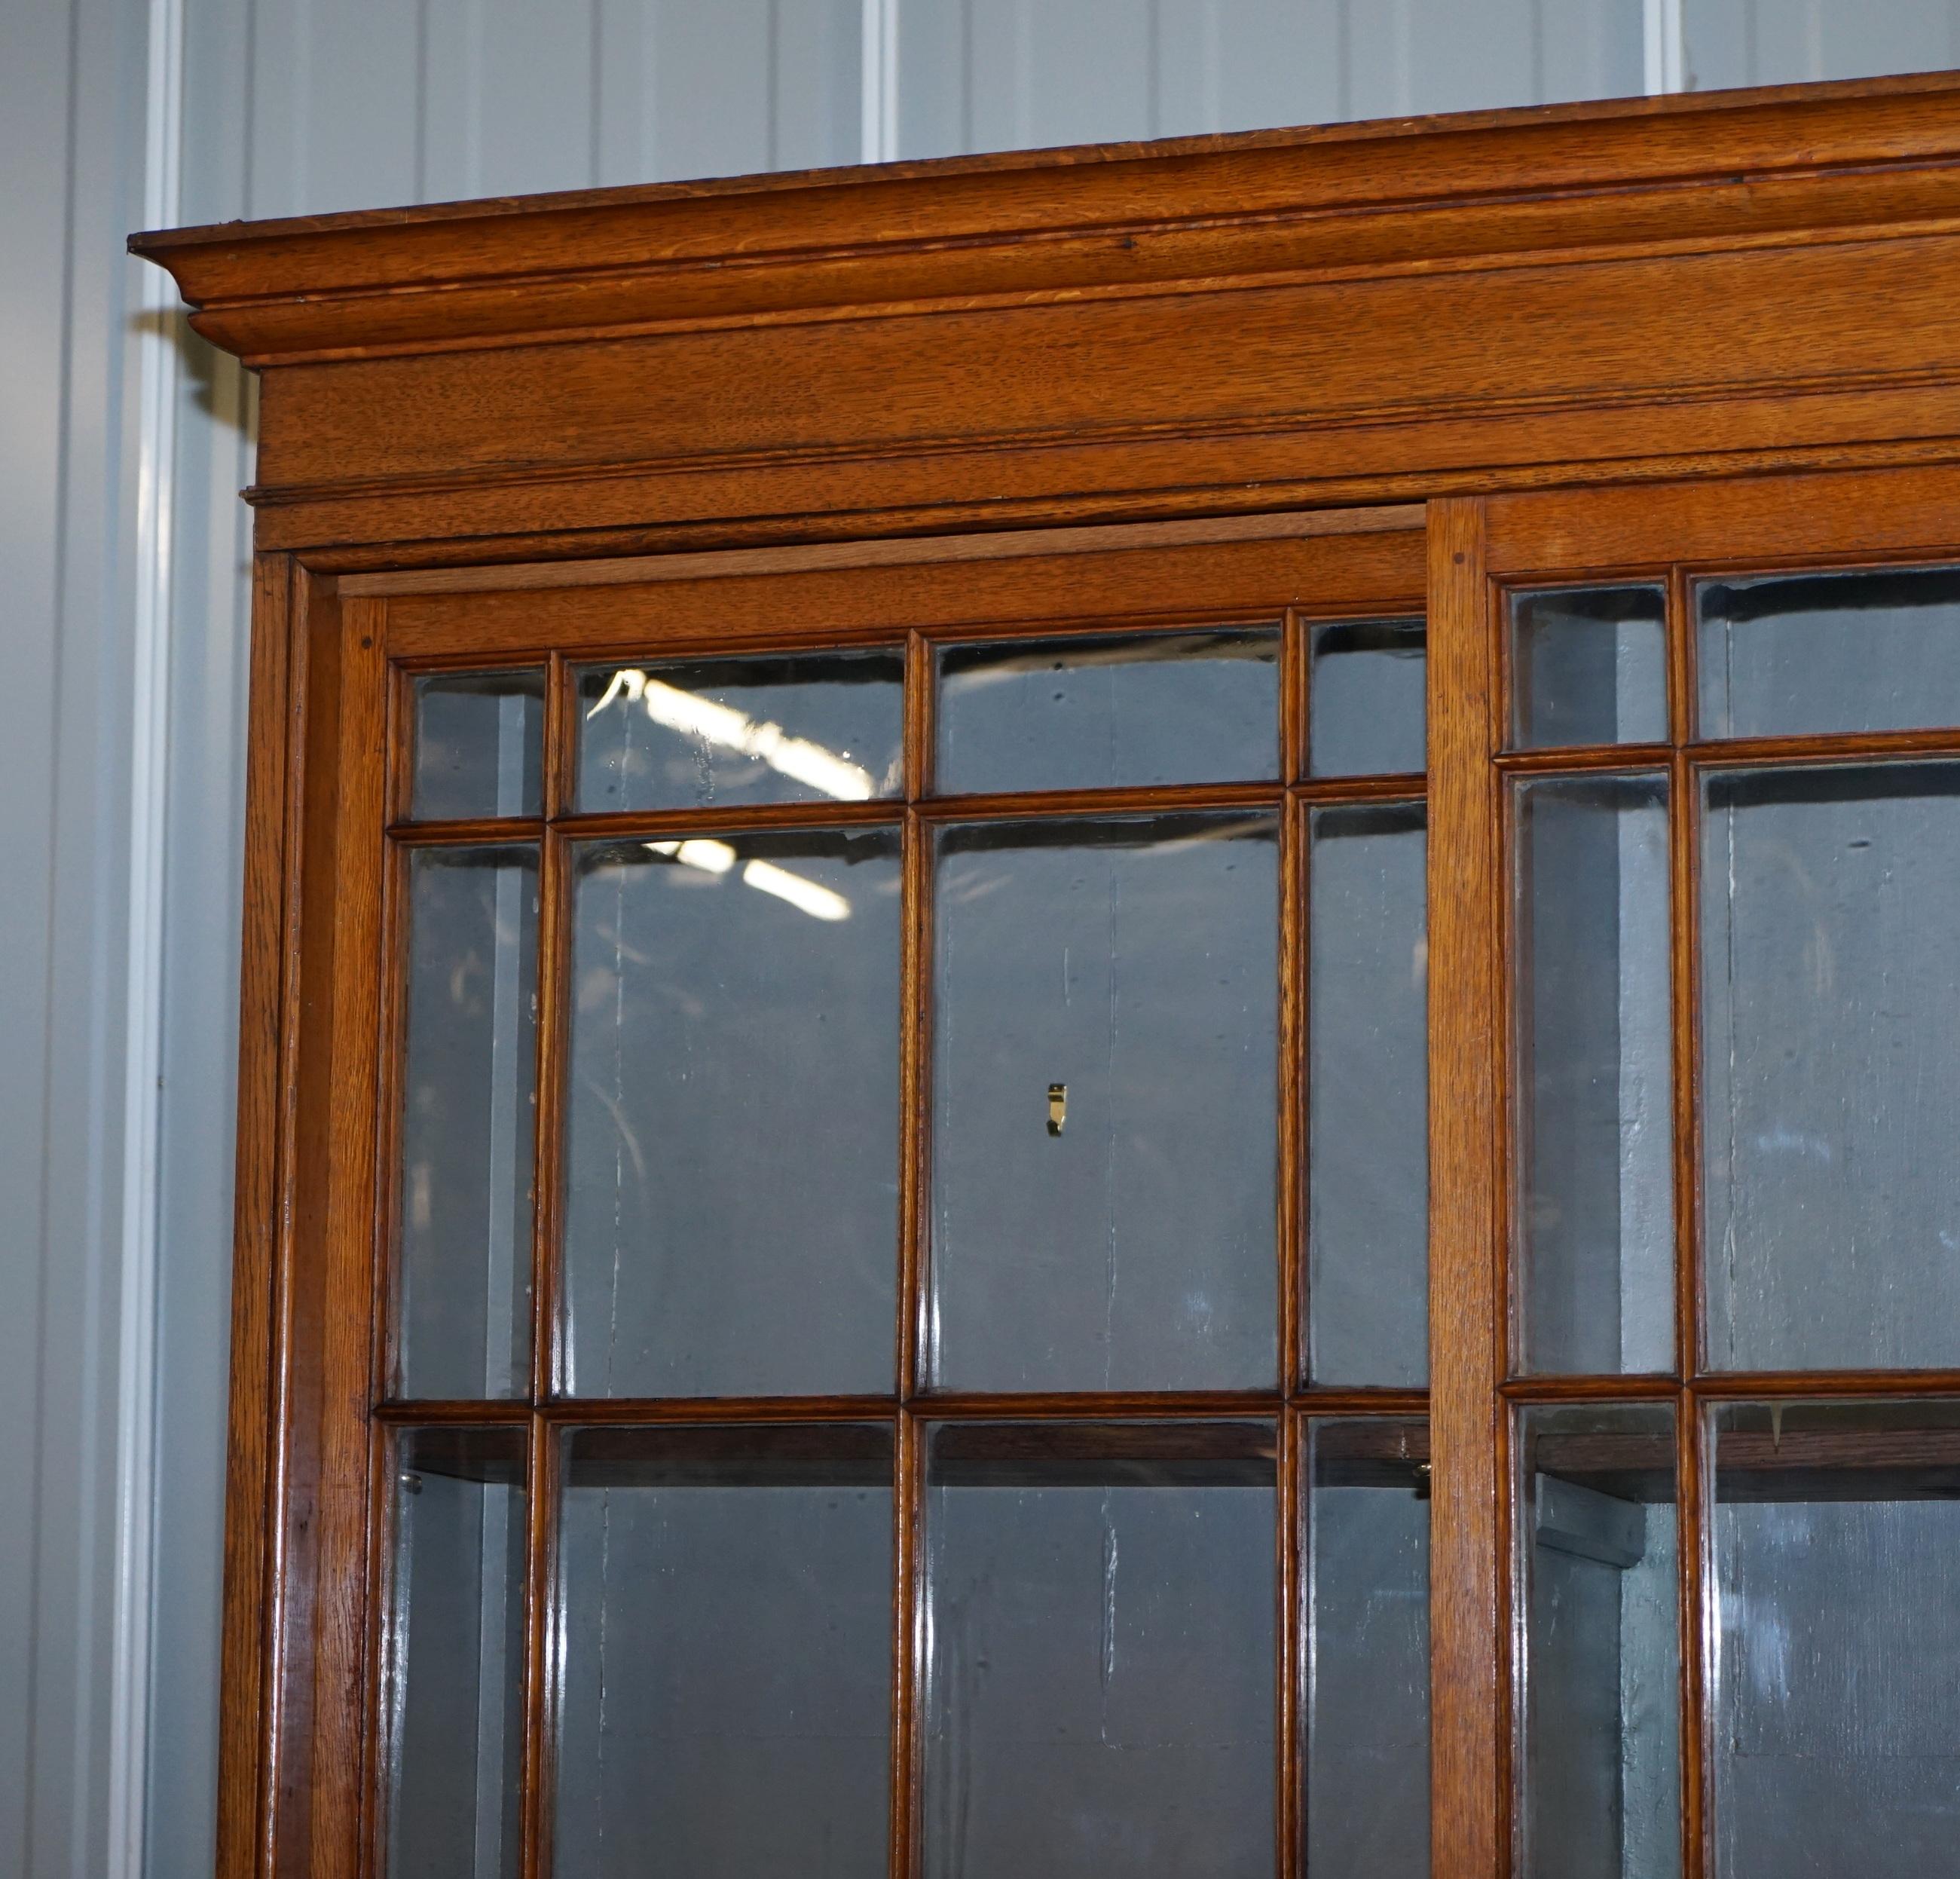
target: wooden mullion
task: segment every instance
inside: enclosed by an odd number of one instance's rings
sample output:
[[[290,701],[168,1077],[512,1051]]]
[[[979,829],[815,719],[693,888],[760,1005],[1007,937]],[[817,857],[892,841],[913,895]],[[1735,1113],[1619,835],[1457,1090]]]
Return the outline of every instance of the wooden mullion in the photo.
[[[509,846],[541,840],[546,825],[541,818],[483,817],[425,822],[397,820],[389,824],[387,833],[391,842],[399,846]]]
[[[561,1668],[552,1661],[555,1629],[552,1619],[558,1599],[558,1513],[561,1489],[561,1454],[559,1433],[542,1415],[530,1418],[526,1505],[527,1531],[523,1708],[523,1729],[520,1808],[520,1879],[550,1879],[557,1727]]]
[[[1297,782],[1289,787],[1289,798],[1314,807],[1353,804],[1389,806],[1404,803],[1421,803],[1425,798],[1427,782],[1423,772],[1395,772],[1377,775],[1311,778]]]
[[[1286,786],[1276,781],[1242,784],[1163,785],[1106,789],[1075,789],[940,797],[918,804],[916,813],[935,822],[997,820],[1010,821],[1145,816],[1169,813],[1236,810],[1277,811],[1285,801]]]
[[[1497,769],[1507,775],[1651,769],[1667,766],[1674,752],[1665,741],[1539,747],[1499,752],[1493,760]]]
[[[565,839],[591,840],[673,837],[677,839],[715,833],[899,825],[908,814],[905,803],[895,798],[861,802],[829,801],[727,805],[565,815],[554,820],[553,830]]]
[[[1678,566],[1669,571],[1666,605],[1669,718],[1675,750],[1669,764],[1670,946],[1675,1363],[1681,1377],[1692,1379],[1705,1363],[1705,1319],[1701,1172],[1699,791],[1698,778],[1685,752],[1698,728],[1695,629],[1688,578]],[[1691,1386],[1682,1387],[1676,1406],[1681,1837],[1683,1879],[1703,1879],[1711,1860],[1707,1776],[1712,1725],[1706,1709],[1709,1641],[1706,1595],[1708,1530],[1704,1511],[1704,1446],[1699,1409]]]
[[[1306,1604],[1300,1578],[1306,1508],[1300,1453],[1308,1431],[1304,1419],[1289,1411],[1278,1419],[1276,1494],[1276,1632],[1275,1824],[1278,1837],[1278,1868],[1281,1879],[1299,1879],[1304,1869],[1304,1782],[1303,1711]]]
[[[1277,1174],[1278,1304],[1280,1329],[1279,1352],[1282,1391],[1289,1396],[1306,1381],[1308,1342],[1305,1317],[1310,1306],[1310,1287],[1306,1266],[1308,1169],[1306,1106],[1312,1098],[1307,1084],[1309,926],[1309,812],[1303,805],[1289,799],[1281,823]]]
[[[541,1403],[564,1387],[568,1355],[561,1347],[562,1268],[562,1156],[568,1058],[570,1049],[571,857],[565,839],[553,831],[542,842],[539,859],[539,922],[536,974],[537,1007],[536,1049],[533,1226],[530,1255],[532,1326],[530,1395]]]
[[[1431,1252],[1430,1285],[1432,1502],[1432,1868],[1434,1879],[1495,1879],[1506,1842],[1506,1738],[1498,1563],[1505,1540],[1497,1387],[1501,1368],[1500,1123],[1496,1043],[1500,1007],[1496,919],[1500,892],[1497,780],[1491,760],[1498,738],[1497,661],[1485,561],[1484,505],[1475,498],[1444,498],[1430,505],[1427,644]]]

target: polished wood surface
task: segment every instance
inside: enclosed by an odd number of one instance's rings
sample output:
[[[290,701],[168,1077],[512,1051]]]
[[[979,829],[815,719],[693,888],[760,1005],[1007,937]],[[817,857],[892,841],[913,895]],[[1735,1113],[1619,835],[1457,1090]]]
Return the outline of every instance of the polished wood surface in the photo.
[[[377,1690],[390,1446],[408,1426],[527,1431],[530,1494],[523,1871],[547,1879],[552,1720],[546,1616],[562,1432],[867,1422],[890,1426],[898,1511],[891,1872],[920,1870],[922,1416],[989,1441],[1067,1447],[1071,1421],[1222,1424],[1227,1448],[1258,1423],[1256,1461],[1303,1503],[1307,1419],[1428,1416],[1416,1445],[1355,1468],[1433,1467],[1433,1851],[1437,1879],[1492,1879],[1511,1869],[1514,1416],[1531,1403],[1668,1403],[1678,1439],[1643,1463],[1682,1519],[1685,1879],[1705,1879],[1710,1507],[1721,1489],[1705,1431],[1730,1401],[1960,1395],[1960,1372],[1709,1374],[1698,1349],[1704,1307],[1694,1068],[1696,884],[1690,817],[1678,815],[1671,860],[1678,1291],[1675,1367],[1666,1375],[1517,1378],[1507,1372],[1510,1128],[1503,779],[1640,764],[1669,771],[1678,804],[1701,772],[1741,766],[1960,753],[1960,732],[1697,742],[1685,609],[1690,576],[1960,556],[1960,76],[1595,105],[234,225],[136,237],[198,307],[199,330],[263,371],[248,817],[219,1869],[226,1879],[368,1879],[380,1869]],[[1271,1391],[937,1397],[919,1390],[918,1304],[924,1281],[931,912],[926,839],[937,820],[1177,805],[1260,806],[1281,817],[1284,924],[1279,1240],[1297,1248],[1301,1212],[1306,805],[1421,798],[1421,776],[1299,782],[1305,622],[1355,614],[1428,613],[1431,1390],[1313,1392],[1300,1377],[1300,1274],[1283,1256],[1274,1287],[1286,1326],[1284,1374]],[[862,820],[904,829],[902,1312],[891,1396],[569,1403],[554,1394],[567,841],[575,836]],[[547,668],[551,728],[543,816],[534,1375],[517,1403],[384,1399],[387,1119],[392,1111],[399,915],[387,889],[390,848],[482,839],[492,825],[404,822],[403,674],[523,660]],[[930,686],[935,646],[1045,629],[1261,620],[1284,623],[1287,760],[1281,780],[1251,788],[934,798]],[[571,816],[571,667],[584,658],[873,643],[905,649],[909,796],[891,804]],[[1649,576],[1669,591],[1672,734],[1648,747],[1503,753],[1502,594],[1535,581]],[[1729,1436],[1722,1451],[1740,1492],[1943,1486],[1952,1463],[1943,1434],[1860,1448],[1809,1438],[1785,1462]],[[1277,1871],[1301,1866],[1299,1788],[1303,1662],[1297,1524],[1282,1518]]]

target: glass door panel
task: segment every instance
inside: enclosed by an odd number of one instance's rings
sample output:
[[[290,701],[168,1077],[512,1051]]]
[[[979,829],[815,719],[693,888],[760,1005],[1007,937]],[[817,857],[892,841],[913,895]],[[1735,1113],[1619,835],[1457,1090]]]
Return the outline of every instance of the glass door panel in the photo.
[[[1425,817],[1421,803],[1318,807],[1309,811],[1308,1223],[1308,1375],[1317,1386],[1420,1387],[1427,1377],[1427,982]]]
[[[1430,1868],[1430,1470],[1427,1428],[1418,1422],[1316,1420],[1309,1425],[1309,1486],[1306,1518],[1305,1871],[1316,1879],[1417,1879]]]
[[[393,1529],[383,1657],[386,1869],[390,1879],[516,1879],[520,1868],[527,1503],[523,1429],[420,1428],[399,1431],[392,1444],[391,1501]]]
[[[883,1871],[888,1837],[891,1720],[892,1434],[889,1426],[816,1425],[583,1429],[564,1438],[565,1485],[558,1549],[559,1586],[554,1871],[560,1879],[638,1879],[650,1871],[689,1879],[735,1872],[770,1879]]]
[[[1118,1871],[1135,1879],[1181,1879],[1198,1871],[1234,1879],[1265,1879],[1274,1868],[1275,1432],[1268,1424],[1055,1425],[943,1426],[933,1432],[927,1492],[924,1871],[933,1879],[1096,1879]]]
[[[1704,1149],[1710,1358],[1715,1367],[1739,1371],[1960,1365],[1960,1164],[1950,1151],[1960,1092],[1960,765],[1946,762],[1716,772],[1704,780],[1701,849]]]
[[[1511,798],[1516,896],[1518,1201],[1519,1317],[1522,1369],[1538,1374],[1667,1371],[1673,1361],[1672,1053],[1667,782],[1661,775],[1589,775],[1522,779]]]
[[[1678,1588],[1673,1414],[1666,1406],[1527,1407],[1518,1416],[1517,1540],[1523,1641],[1520,1709],[1524,1743],[1520,1871],[1532,1879],[1666,1879],[1681,1871]]]
[[[596,842],[574,850],[571,1037],[565,1212],[566,1393],[633,1397],[889,1392],[893,1373],[899,1209],[900,836],[896,829],[755,830]]]
[[[396,1395],[424,1399],[468,1399],[527,1395],[530,1378],[537,1021],[538,856],[535,845],[415,847],[406,851],[403,1046],[395,1206]]]
[[[960,824],[939,836],[934,898],[932,1242],[927,1374],[936,1387],[987,1390],[1215,1389],[1272,1385],[1278,1359],[1275,1215],[1278,1070],[1278,823],[1272,815],[1223,814]]]
[[[1713,1735],[1718,1879],[1777,1879],[1798,1871],[1900,1879],[1948,1868],[1960,1839],[1960,1403],[1777,1403],[1727,1404],[1713,1413],[1716,1466],[1713,1548],[1718,1624]]]

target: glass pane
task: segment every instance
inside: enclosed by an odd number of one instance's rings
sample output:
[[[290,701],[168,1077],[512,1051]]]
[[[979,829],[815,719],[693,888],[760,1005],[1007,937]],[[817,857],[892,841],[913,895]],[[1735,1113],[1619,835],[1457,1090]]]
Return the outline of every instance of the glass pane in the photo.
[[[1713,1733],[1717,1871],[1721,1879],[1785,1879],[1798,1874],[1902,1879],[1952,1871],[1960,1836],[1960,1404],[1738,1404],[1716,1412],[1715,1572],[1719,1625]]]
[[[1558,589],[1518,594],[1512,597],[1513,737],[1523,747],[1664,741],[1668,735],[1665,642],[1665,588],[1657,584]]]
[[[1424,810],[1418,804],[1316,810],[1310,821],[1309,1027],[1309,1374],[1319,1384],[1418,1386],[1427,1378],[1427,1213],[1426,846]]]
[[[827,800],[861,801],[902,793],[903,654],[897,648],[869,650],[706,658],[628,666],[610,664],[584,667],[575,675],[580,715],[576,807],[584,812],[606,812]]]
[[[893,1382],[898,1212],[900,836],[883,828],[586,845],[577,853],[565,1216],[568,1390],[579,1394],[641,1396],[889,1391]]]
[[[1002,1390],[1226,1387],[1273,1383],[1277,1374],[1276,1173],[1278,846],[1275,818],[1236,814],[958,826],[940,837],[935,906],[931,1315],[927,1342],[932,1382],[948,1389]]]
[[[1421,1422],[1317,1422],[1310,1425],[1311,1495],[1307,1518],[1307,1670],[1306,1871],[1319,1879],[1418,1879],[1430,1871],[1428,1438]]]
[[[889,1823],[893,1438],[888,1426],[789,1426],[581,1430],[568,1438],[560,1543],[562,1691],[558,1722],[553,1870],[564,1879],[798,1878],[884,1872]]]
[[[1667,1371],[1672,1364],[1671,1043],[1666,783],[1657,776],[1536,779],[1519,786],[1514,799],[1521,1205],[1518,1231],[1523,1367],[1535,1372]]]
[[[1519,1569],[1524,1600],[1522,1872],[1528,1879],[1573,1879],[1580,1874],[1662,1879],[1681,1872],[1678,1602],[1672,1409],[1666,1406],[1590,1406],[1522,1410],[1519,1432]]]
[[[928,1486],[924,1869],[930,1879],[1265,1879],[1274,1869],[1274,1437],[1267,1425],[943,1425],[933,1433]]]
[[[531,1246],[536,1130],[537,852],[529,847],[412,849],[408,852],[406,1027],[397,1205],[398,1392],[407,1397],[450,1400],[529,1393],[530,1353]]]
[[[396,1441],[392,1561],[384,1647],[383,1721],[387,1790],[385,1867],[390,1879],[514,1879],[520,1870],[526,1511],[523,1430],[440,1428],[405,1432]]]
[[[946,647],[940,652],[937,786],[944,794],[1248,781],[1275,778],[1278,773],[1281,632],[1274,626],[1195,632],[995,642]]]
[[[542,733],[545,681],[542,670],[533,668],[422,676],[414,680],[415,727],[411,815],[419,820],[536,816],[542,813]]]
[[[1718,737],[1874,731],[1960,725],[1960,569],[1935,568],[1777,576],[1700,584],[1696,590],[1701,735]]]
[[[1420,619],[1323,623],[1310,629],[1309,772],[1313,776],[1418,773],[1426,769],[1426,625]]]
[[[1960,764],[1935,763],[1731,773],[1707,779],[1702,851],[1704,1126],[1710,1361],[1742,1369],[1940,1366],[1960,1362],[1960,1165],[1952,1149],[1960,1101]]]

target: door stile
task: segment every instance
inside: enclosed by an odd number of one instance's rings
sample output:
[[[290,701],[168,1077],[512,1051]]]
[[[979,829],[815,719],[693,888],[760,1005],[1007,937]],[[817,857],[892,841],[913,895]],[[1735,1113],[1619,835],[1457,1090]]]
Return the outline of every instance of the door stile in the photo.
[[[1433,1879],[1496,1879],[1505,1842],[1504,1628],[1497,1595],[1504,1504],[1500,1394],[1501,1352],[1498,916],[1500,905],[1496,660],[1484,546],[1484,504],[1475,498],[1433,501],[1428,508],[1428,747],[1430,1154],[1430,1404],[1432,1473],[1432,1832]]]

